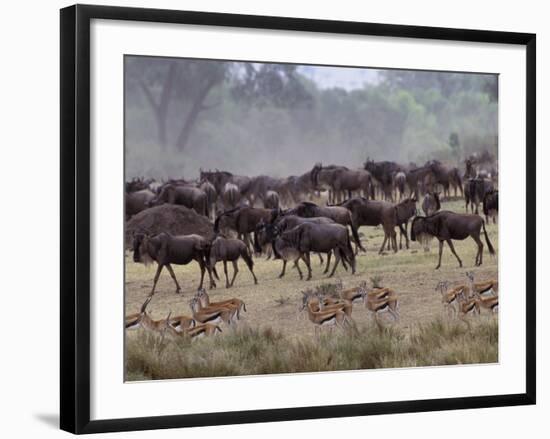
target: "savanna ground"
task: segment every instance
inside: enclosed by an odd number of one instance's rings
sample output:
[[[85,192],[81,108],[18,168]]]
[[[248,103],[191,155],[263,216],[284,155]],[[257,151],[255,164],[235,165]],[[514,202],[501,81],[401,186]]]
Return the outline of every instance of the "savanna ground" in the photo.
[[[300,282],[297,271],[288,264],[285,278],[278,279],[282,262],[256,257],[254,269],[260,284],[255,285],[243,261],[239,261],[239,272],[233,288],[226,290],[222,264],[218,263],[217,268],[220,279],[217,289],[208,290],[212,301],[236,297],[245,301],[247,308],[235,330],[222,325],[223,334],[190,342],[185,336],[177,340],[148,333],[141,329],[126,332],[126,377],[128,381],[206,376],[217,376],[402,367],[498,362],[498,318],[483,310],[480,317],[467,317],[469,324],[457,319],[451,319],[443,309],[440,294],[434,289],[439,280],[448,280],[451,286],[467,283],[466,271],[473,271],[477,280],[498,278],[498,225],[487,224],[487,231],[497,253],[495,257],[489,256],[483,235],[484,261],[481,267],[473,266],[477,247],[471,238],[453,242],[464,267],[459,269],[456,259],[445,244],[441,269],[436,270],[438,250],[437,240],[431,240],[429,253],[417,242],[410,242],[410,249],[377,255],[383,239],[381,227],[361,227],[362,242],[368,251],[357,256],[357,272],[354,276],[340,265],[333,279],[324,276],[317,255],[312,255],[313,280]],[[377,325],[362,304],[354,304],[352,316],[357,328],[344,331],[323,329],[321,337],[316,337],[313,323],[308,320],[306,312],[299,312],[303,290],[341,279],[345,287],[354,287],[365,279],[370,286],[375,275],[382,278],[381,284],[395,290],[399,294],[401,320],[393,323],[387,314],[382,315],[383,325]],[[166,270],[161,274],[154,297],[148,307],[151,318],[159,319],[182,314],[191,316],[189,301],[198,287],[200,272],[197,263],[173,267],[184,294],[176,295],[173,281]],[[134,263],[129,251],[126,256],[126,314],[138,312],[152,286],[156,264],[148,267]],[[442,202],[442,209],[464,212],[464,200]],[[229,263],[228,268],[231,277],[232,267]]]

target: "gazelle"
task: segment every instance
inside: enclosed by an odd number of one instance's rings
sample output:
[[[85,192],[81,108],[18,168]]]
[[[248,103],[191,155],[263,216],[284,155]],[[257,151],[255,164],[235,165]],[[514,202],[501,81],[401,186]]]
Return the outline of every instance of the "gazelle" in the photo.
[[[366,288],[362,287],[363,300],[367,309],[374,314],[374,318],[378,323],[378,315],[382,312],[388,312],[396,322],[400,318],[398,297],[393,290],[386,288],[379,288],[368,291]]]
[[[351,319],[353,304],[351,300],[343,299],[340,301],[335,301],[331,298],[325,298],[321,293],[316,293],[315,295],[317,298],[317,305],[315,310],[315,300],[310,305],[314,311],[325,311],[339,309],[345,313],[347,317]]]
[[[181,334],[185,336],[186,335],[194,339],[203,338],[201,337],[215,335],[222,332],[221,328],[218,325],[209,323],[203,323],[191,328],[184,330]]]
[[[467,298],[464,289],[457,294],[458,314],[461,319],[470,314],[480,314],[480,305],[478,299],[469,297]]]
[[[153,296],[149,295],[142,306],[139,314],[133,314],[126,317],[126,329],[133,329],[141,326],[142,327],[147,330],[155,332],[164,333],[168,330],[172,335],[175,330],[170,324],[170,313],[167,318],[158,320],[153,320],[146,311],[146,309]]]
[[[474,282],[474,272],[466,272],[466,276],[470,281],[470,287],[473,294],[477,293],[482,296],[485,293],[490,293],[494,296],[498,296],[498,280],[492,279],[482,282]]]
[[[338,293],[341,299],[345,301],[349,301],[353,303],[355,302],[362,301],[363,297],[361,287],[362,285],[366,286],[366,283],[363,282],[363,284],[359,286],[346,289],[343,288],[343,284],[340,279],[337,285]]]
[[[178,332],[180,333],[193,328],[196,327],[196,322],[193,318],[183,315],[181,315],[176,317],[172,317],[169,322],[170,326],[174,328]]]
[[[462,292],[467,292],[468,290],[465,285],[461,285],[452,289],[451,291],[448,291],[449,283],[448,281],[441,281],[436,285],[435,291],[439,291],[441,293],[443,306],[449,314],[456,315],[458,312],[458,302],[457,295]]]
[[[240,312],[242,311],[247,312],[245,302],[237,298],[233,298],[226,300],[215,302],[210,302],[210,298],[205,289],[200,288],[196,294],[200,301],[202,308],[223,307],[228,307],[236,309],[236,315],[237,319],[240,319]]]
[[[229,325],[231,325],[236,314],[236,309],[231,309],[226,307],[210,308],[202,308],[200,301],[197,297],[193,297],[189,303],[194,319],[201,323],[210,323],[215,324],[223,322]]]
[[[318,335],[318,329],[323,326],[327,326],[332,327],[337,326],[342,327],[345,325],[349,325],[349,319],[344,312],[340,309],[335,309],[320,311],[313,311],[314,305],[310,301],[314,296],[310,294],[307,298],[306,306],[309,320],[315,325],[315,334]]]
[[[477,301],[479,307],[486,309],[492,313],[498,312],[499,302],[499,296],[494,296],[484,297],[479,294],[476,290],[474,293],[474,297]]]

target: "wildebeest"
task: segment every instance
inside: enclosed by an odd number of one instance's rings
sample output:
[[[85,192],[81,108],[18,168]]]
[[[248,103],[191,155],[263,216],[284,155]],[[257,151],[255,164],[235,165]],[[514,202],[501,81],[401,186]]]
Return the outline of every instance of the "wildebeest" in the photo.
[[[148,208],[151,202],[155,197],[154,193],[148,189],[143,189],[135,192],[125,193],[125,215],[127,220],[132,216]]]
[[[210,267],[206,259],[209,251],[209,243],[204,237],[197,235],[183,235],[173,236],[167,233],[163,232],[154,236],[149,236],[142,233],[138,233],[134,235],[133,244],[133,258],[134,262],[147,264],[154,261],[158,264],[152,289],[150,295],[154,294],[157,282],[163,268],[166,267],[169,273],[176,285],[176,293],[180,293],[181,289],[178,283],[171,264],[182,265],[188,264],[194,260],[198,263],[201,271],[200,284],[199,288],[202,288],[205,271],[208,271],[210,282],[210,288],[215,288],[215,284]]]
[[[191,186],[186,186],[170,184],[166,184],[161,190],[159,194],[150,203],[151,206],[161,205],[165,203],[182,205],[188,208],[193,209],[200,215],[209,216],[207,200],[207,195],[201,189]]]
[[[407,199],[400,203],[400,218],[398,218],[398,212],[395,204],[386,201],[372,200],[368,200],[362,197],[355,197],[340,204],[352,212],[352,222],[357,229],[361,226],[375,226],[382,225],[384,232],[384,239],[378,253],[382,253],[387,242],[392,246],[394,252],[397,252],[397,244],[395,228],[397,225],[406,237],[406,233],[402,225],[416,213],[416,198]]]
[[[236,175],[226,171],[222,171],[218,170],[214,171],[205,171],[201,169],[200,172],[200,180],[202,181],[206,179],[214,185],[218,194],[222,193],[226,183],[232,183],[237,187],[241,196],[248,198],[250,204],[252,204],[251,189],[252,179],[247,176]]]
[[[225,218],[230,218],[230,227],[236,231],[239,239],[243,240],[247,247],[251,250],[252,246],[249,234],[254,232],[257,226],[261,222],[271,222],[278,213],[278,210],[272,209],[257,208],[246,206],[240,207],[223,212],[216,218],[214,225],[214,231],[217,233],[220,229],[220,222]]]
[[[482,265],[483,255],[483,244],[480,238],[481,228],[483,228],[486,243],[490,254],[494,256],[495,252],[489,238],[485,226],[485,222],[479,215],[467,214],[460,214],[448,211],[441,211],[427,217],[419,216],[414,219],[411,226],[411,240],[415,241],[424,239],[423,234],[439,239],[439,260],[436,269],[441,266],[441,260],[444,242],[447,242],[452,252],[458,260],[460,268],[462,266],[462,262],[455,250],[452,240],[463,240],[470,236],[476,242],[478,249],[475,262],[476,266]]]
[[[311,202],[301,202],[292,209],[288,210],[285,214],[296,215],[307,218],[316,217],[326,217],[331,219],[335,222],[344,226],[349,226],[351,230],[354,241],[358,248],[365,252],[364,248],[361,244],[357,230],[357,226],[353,222],[351,212],[345,206],[319,206]]]
[[[332,197],[329,196],[329,202],[340,202],[343,195],[347,194],[351,198],[352,192],[357,191],[359,195],[364,195],[366,198],[374,194],[371,193],[372,187],[372,178],[369,171],[362,169],[351,170],[345,167],[332,165],[324,168],[319,162],[314,167],[311,172],[312,179],[316,187],[323,186],[331,191]]]
[[[406,175],[404,171],[400,171],[395,174],[394,181],[395,186],[399,195],[399,200],[402,200],[405,196]]]
[[[280,202],[279,195],[276,191],[268,190],[263,198],[263,200],[264,208],[269,209],[279,209],[280,205]]]
[[[223,261],[224,272],[226,279],[226,288],[232,287],[238,272],[238,259],[242,258],[245,262],[254,279],[254,284],[258,283],[257,279],[253,270],[253,262],[252,257],[245,243],[242,240],[226,238],[218,234],[213,240],[210,246],[208,260],[211,269],[215,269],[215,264],[219,261]],[[227,264],[228,261],[232,262],[234,271],[232,279],[230,283],[228,277]]]
[[[479,204],[483,202],[486,193],[494,189],[492,182],[488,179],[476,177],[472,179],[468,179],[465,184],[465,189],[464,189],[466,212],[468,211],[468,205],[470,205],[471,212],[478,214],[479,212]]]
[[[308,276],[307,280],[310,280],[312,274],[310,260],[310,252],[325,253],[334,252],[335,258],[335,263],[332,271],[329,277],[333,276],[341,259],[346,261],[351,266],[353,275],[355,272],[355,256],[352,250],[348,231],[347,227],[339,224],[320,224],[304,223],[282,233],[281,237],[284,242],[289,244],[298,250],[302,255],[308,269]]]
[[[206,194],[207,209],[209,213],[209,217],[215,215],[218,196],[217,192],[213,184],[207,180],[203,180],[200,184],[199,188]]]
[[[233,183],[227,182],[224,186],[221,195],[221,197],[224,209],[227,210],[237,207],[241,199],[241,195],[237,186]]]
[[[441,205],[439,197],[439,192],[428,192],[425,196],[422,203],[422,209],[426,216],[430,216],[441,209]]]
[[[396,173],[403,170],[403,168],[395,162],[387,161],[376,162],[368,158],[364,164],[364,169],[370,172],[373,177],[378,181],[381,186],[385,199],[389,200],[393,200],[392,190],[393,184],[393,178]]]
[[[426,166],[420,167],[411,167],[406,173],[407,184],[412,194],[413,192],[415,196],[418,200],[420,196],[420,188],[424,189],[423,187],[423,183],[425,179],[431,172],[430,168]]]
[[[443,192],[444,196],[450,196],[449,187],[453,186],[455,198],[457,195],[458,189],[463,196],[463,192],[462,179],[459,171],[457,167],[449,168],[437,160],[431,160],[424,165],[429,167],[433,177],[434,183],[439,184],[443,187]]]
[[[498,190],[489,190],[485,195],[483,199],[483,212],[486,218],[486,222],[490,221],[489,220],[489,216],[493,218],[493,224],[497,223],[496,222],[496,218],[498,215]]]
[[[294,266],[297,270],[302,281],[303,275],[299,265],[299,261],[302,257],[302,254],[299,250],[289,243],[284,241],[280,236],[281,231],[276,224],[264,223],[259,223],[254,233],[254,245],[255,251],[260,252],[266,245],[270,244],[276,257],[282,259],[283,263],[282,270],[279,276],[280,279],[285,275],[286,267],[288,261],[293,262]]]

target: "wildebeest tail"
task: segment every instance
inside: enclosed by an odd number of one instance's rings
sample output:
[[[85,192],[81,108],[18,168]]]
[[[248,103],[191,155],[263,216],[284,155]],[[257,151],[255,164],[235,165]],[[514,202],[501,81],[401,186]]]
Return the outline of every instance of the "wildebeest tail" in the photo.
[[[486,243],[490,254],[493,255],[495,254],[495,250],[490,241],[488,235],[486,231],[485,222],[486,221],[482,220],[483,231],[485,236]]]
[[[250,269],[252,269],[254,264],[250,251],[248,247],[247,247],[242,250],[241,255],[247,265]]]

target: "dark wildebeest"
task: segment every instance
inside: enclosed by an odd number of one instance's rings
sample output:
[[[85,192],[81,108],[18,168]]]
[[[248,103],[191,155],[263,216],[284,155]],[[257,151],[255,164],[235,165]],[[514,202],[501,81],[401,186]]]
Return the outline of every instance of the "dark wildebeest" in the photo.
[[[265,206],[265,200],[270,192],[277,192],[283,183],[282,179],[272,177],[265,175],[260,175],[258,176],[252,177],[249,191],[253,201],[261,201]]]
[[[349,226],[351,230],[354,241],[360,250],[365,251],[364,247],[361,244],[357,229],[357,228],[353,222],[351,212],[346,207],[340,206],[319,206],[311,202],[302,202],[298,205],[286,212],[286,214],[299,216],[308,218],[317,217],[326,217],[331,219],[335,222],[344,226]]]
[[[332,165],[324,168],[320,163],[317,163],[311,171],[312,179],[316,187],[322,186],[326,188],[328,187],[332,194],[332,202],[340,202],[343,196],[347,194],[350,198],[355,190],[358,194],[366,197],[373,196],[372,178],[369,171],[362,169],[351,170],[345,167]],[[331,201],[329,196],[329,203]]]
[[[282,233],[281,237],[284,242],[292,246],[301,253],[308,269],[308,276],[307,281],[311,279],[312,273],[310,261],[310,252],[325,253],[334,252],[335,258],[335,263],[332,271],[329,277],[333,276],[341,259],[346,261],[351,266],[353,275],[355,272],[355,256],[352,249],[347,227],[339,224],[320,224],[304,223]]]
[[[406,176],[405,172],[401,171],[400,171],[395,174],[394,181],[395,186],[399,195],[399,201],[406,197],[405,196]]]
[[[266,192],[265,197],[263,197],[263,200],[264,208],[269,209],[279,209],[280,205],[280,203],[279,194],[274,191],[270,190]]]
[[[243,206],[238,208],[223,212],[216,219],[214,226],[214,231],[219,233],[220,222],[225,217],[229,217],[231,225],[230,225],[237,233],[239,239],[243,240],[247,247],[251,250],[252,246],[249,234],[253,233],[259,223],[262,222],[266,223],[271,221],[278,215],[279,211],[274,209],[255,208],[247,206]]]
[[[209,216],[207,198],[205,192],[198,188],[191,186],[177,186],[172,184],[168,184],[163,187],[158,195],[150,203],[151,206],[161,205],[165,203],[181,205],[194,210],[200,215]]]
[[[277,217],[275,222],[273,223],[277,225],[277,229],[279,233],[289,230],[295,227],[300,224],[306,223],[321,224],[335,224],[335,221],[330,218],[324,217],[302,217],[295,215],[288,214],[284,214]],[[327,262],[324,273],[325,274],[328,272],[330,264],[331,257],[331,253],[328,253]],[[319,252],[320,263],[323,264],[323,259],[321,254]],[[343,261],[345,269],[345,262]]]
[[[238,239],[232,239],[217,235],[213,240],[210,246],[208,259],[211,269],[215,269],[215,266],[218,261],[223,261],[224,271],[226,279],[226,288],[232,287],[238,272],[238,259],[241,258],[244,260],[254,279],[254,283],[257,284],[258,282],[253,270],[253,262],[252,257],[245,243]],[[227,265],[227,261],[232,262],[234,271],[232,280],[229,283]]]
[[[381,186],[385,199],[389,200],[393,200],[392,190],[393,186],[393,178],[396,173],[404,170],[401,166],[394,162],[387,161],[377,162],[367,159],[364,165],[364,169],[370,172],[371,174]]]
[[[457,195],[459,189],[463,196],[462,178],[461,177],[458,168],[450,168],[444,165],[439,160],[431,160],[424,165],[429,167],[431,171],[434,183],[442,185],[443,191],[443,195],[447,197],[450,196],[450,186],[453,186],[455,198]]]
[[[477,177],[466,181],[464,191],[465,197],[466,213],[468,210],[468,205],[470,205],[471,212],[478,214],[479,212],[479,204],[482,203],[486,193],[494,189],[493,185],[491,181],[487,179]]]
[[[439,197],[439,192],[428,192],[425,196],[422,203],[422,209],[426,216],[430,216],[441,209],[441,205]]]
[[[283,265],[279,278],[282,278],[285,274],[287,262],[292,261],[299,274],[301,280],[303,279],[303,275],[299,265],[299,261],[302,257],[302,253],[297,249],[288,243],[282,240],[280,236],[281,231],[276,224],[264,223],[259,223],[254,233],[254,247],[256,252],[261,252],[266,245],[270,244],[276,257],[282,259]]]
[[[231,183],[237,186],[238,189],[241,196],[247,198],[250,204],[252,204],[251,186],[252,180],[250,177],[246,176],[235,175],[229,172],[216,170],[217,171],[206,171],[200,170],[200,179],[201,181],[205,179],[211,182],[214,186],[218,194],[222,194],[226,183]]]
[[[452,240],[463,240],[470,236],[477,243],[478,249],[475,262],[476,266],[482,265],[483,255],[483,244],[480,238],[481,228],[483,228],[486,243],[490,254],[494,255],[495,251],[489,239],[485,226],[485,222],[479,215],[467,214],[460,214],[448,211],[441,211],[427,217],[418,216],[413,220],[411,228],[411,240],[415,241],[417,240],[422,241],[428,237],[436,237],[439,241],[439,260],[436,269],[440,268],[444,242],[447,242],[452,252],[458,260],[460,268],[462,266],[462,262],[455,250]]]
[[[139,178],[134,177],[131,181],[125,183],[125,191],[126,193],[130,193],[139,191],[150,188],[148,183],[143,177],[139,177]]]
[[[415,196],[418,200],[420,197],[420,189],[424,190],[423,183],[427,175],[431,174],[430,168],[426,166],[420,167],[411,167],[406,173],[407,184],[412,194],[413,192]]]
[[[400,228],[402,234],[406,236],[406,232],[403,226],[416,212],[416,198],[407,199],[396,205],[386,201],[368,200],[362,197],[355,197],[340,204],[352,212],[352,221],[356,229],[362,226],[375,226],[382,225],[384,232],[384,239],[378,253],[382,253],[387,242],[393,249],[397,253],[397,244],[395,228],[396,226]],[[397,206],[399,206],[399,217],[398,210]]]
[[[204,278],[205,270],[208,271],[210,282],[210,288],[216,287],[207,259],[209,247],[209,243],[204,237],[197,235],[185,235],[173,236],[164,232],[154,236],[150,236],[140,233],[134,235],[133,246],[133,258],[134,262],[141,262],[147,265],[153,261],[156,261],[158,265],[154,279],[154,283],[150,294],[154,294],[157,282],[163,267],[166,267],[169,273],[176,285],[176,293],[180,293],[181,289],[178,283],[171,264],[182,265],[186,265],[195,260],[199,265],[201,271],[200,288],[202,288]]]
[[[489,217],[493,217],[493,224],[496,224],[496,218],[498,215],[498,190],[489,190],[485,195],[483,201],[483,212],[486,218],[486,222],[488,223]]]
[[[229,182],[224,185],[221,195],[222,202],[225,210],[232,209],[237,207],[241,199],[241,195],[238,187],[234,184]]]
[[[201,182],[199,187],[206,195],[207,209],[209,213],[209,217],[215,216],[217,199],[218,199],[218,195],[216,190],[213,184],[207,180]]]
[[[128,193],[125,194],[125,215],[127,220],[132,216],[146,209],[150,206],[150,202],[155,198],[155,194],[148,189],[145,189],[137,191]]]

